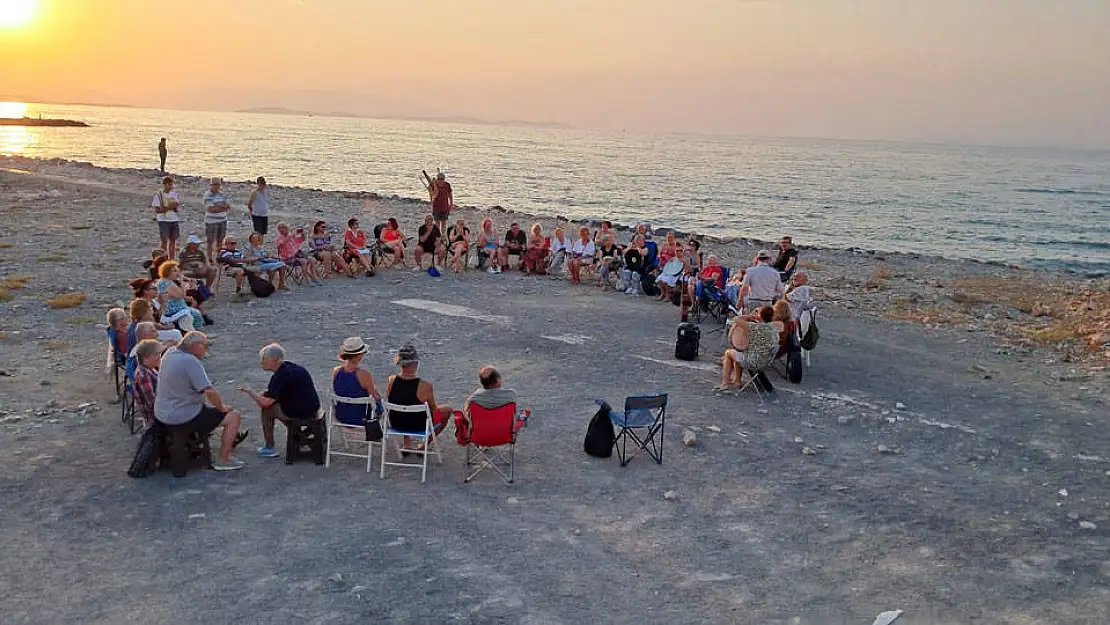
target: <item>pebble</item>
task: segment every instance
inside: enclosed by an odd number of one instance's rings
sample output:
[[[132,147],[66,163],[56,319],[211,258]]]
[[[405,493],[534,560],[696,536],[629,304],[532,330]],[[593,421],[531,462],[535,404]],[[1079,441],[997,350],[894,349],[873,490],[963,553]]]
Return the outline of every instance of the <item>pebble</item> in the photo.
[[[1068,496],[1068,492],[1066,488],[1062,488],[1058,490],[1058,494],[1062,497],[1066,497]]]
[[[876,448],[876,451],[881,454],[894,455],[900,454],[901,450],[897,448],[889,447],[883,444],[879,444]]]
[[[682,437],[683,445],[687,447],[692,447],[697,445],[697,436],[692,429],[685,429]]]
[[[676,500],[677,496],[676,492],[672,490],[668,490],[663,493],[663,498],[668,501],[672,501]]]
[[[714,425],[710,425],[705,428],[711,432],[718,433],[719,433],[723,430],[719,427]]]
[[[1080,529],[1089,530],[1096,530],[1098,526],[1094,523],[1089,521],[1080,521],[1079,524]]]
[[[808,446],[804,446],[801,451],[802,454],[812,456],[818,454],[818,451]]]
[[[837,423],[840,425],[849,425],[853,423],[856,419],[856,417],[851,415],[846,415],[837,417]]]
[[[193,513],[195,514],[190,514],[188,515],[188,519],[192,520],[193,519],[203,519],[207,516],[203,513]]]
[[[794,443],[799,444],[805,443],[802,437],[795,437],[794,439]]]
[[[897,402],[895,405],[895,409],[899,410],[903,410],[907,409],[905,404],[901,402]]]
[[[511,505],[515,505],[520,503],[519,499],[515,497],[511,497],[507,498],[506,503]]]

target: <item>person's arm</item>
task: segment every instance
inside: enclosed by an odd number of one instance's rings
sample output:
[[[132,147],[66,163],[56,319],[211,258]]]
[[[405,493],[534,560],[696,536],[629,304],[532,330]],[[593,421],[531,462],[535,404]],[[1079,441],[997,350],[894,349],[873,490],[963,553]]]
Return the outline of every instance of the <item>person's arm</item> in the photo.
[[[424,243],[432,233],[432,229],[425,228],[423,234],[420,233],[420,230],[418,230],[418,239],[420,243]]]
[[[447,193],[448,205],[452,210],[455,208],[455,205],[453,197],[453,188],[449,188]]]
[[[797,255],[795,254],[790,256],[783,272],[790,272],[794,267],[796,263],[797,259]]]
[[[165,204],[163,192],[159,191],[154,197],[152,201],[152,206],[156,214],[164,214],[168,210]]]
[[[367,391],[376,401],[381,401],[382,396],[376,388],[372,375],[367,371],[360,368],[357,372],[358,380],[363,389]]]
[[[164,295],[176,299],[180,299],[185,297],[185,291],[179,286],[171,280],[165,291]]]
[[[276,404],[277,400],[264,394],[260,394],[253,390],[246,387],[240,387],[239,390],[249,396],[256,404],[260,408],[264,410],[269,408]]]
[[[432,412],[436,412],[437,406],[435,400],[433,389],[431,384],[425,380],[421,380],[417,392],[417,398],[428,405],[428,406]]]
[[[249,194],[247,203],[248,213],[253,217],[253,204],[255,200],[257,192],[257,188]]]
[[[203,391],[203,394],[205,398],[217,412],[226,413],[232,409],[224,403],[221,396],[215,388],[210,386]]]

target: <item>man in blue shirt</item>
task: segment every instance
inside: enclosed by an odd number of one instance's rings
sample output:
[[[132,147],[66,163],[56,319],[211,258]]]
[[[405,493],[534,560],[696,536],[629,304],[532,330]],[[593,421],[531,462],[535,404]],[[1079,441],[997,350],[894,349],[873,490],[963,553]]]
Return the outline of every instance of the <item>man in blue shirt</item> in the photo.
[[[311,420],[319,418],[320,401],[313,380],[307,370],[301,366],[285,360],[285,350],[276,342],[262,348],[259,353],[262,368],[273,373],[265,392],[259,393],[245,387],[238,389],[251,397],[261,410],[261,420],[265,446],[259,448],[258,452],[261,457],[273,458],[279,455],[274,446],[274,433],[275,421],[280,421],[288,426],[290,420]]]

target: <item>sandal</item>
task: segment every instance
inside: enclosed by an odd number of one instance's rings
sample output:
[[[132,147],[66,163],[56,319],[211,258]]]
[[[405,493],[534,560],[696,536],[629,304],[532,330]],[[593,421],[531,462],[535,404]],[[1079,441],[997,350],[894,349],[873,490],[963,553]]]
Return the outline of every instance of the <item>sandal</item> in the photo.
[[[711,390],[715,394],[726,394],[731,393],[735,389],[730,385],[718,385]]]

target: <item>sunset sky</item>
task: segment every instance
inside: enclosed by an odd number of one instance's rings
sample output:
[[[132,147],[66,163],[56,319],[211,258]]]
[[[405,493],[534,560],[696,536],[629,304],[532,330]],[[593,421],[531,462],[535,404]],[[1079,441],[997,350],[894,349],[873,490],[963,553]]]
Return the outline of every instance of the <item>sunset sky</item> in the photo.
[[[217,110],[267,106],[393,116],[466,116],[497,120],[551,121],[589,128],[792,136],[946,140],[1110,148],[1110,0],[426,0],[190,0],[182,3],[141,0],[37,0],[37,15],[27,25],[0,28],[0,99],[119,103],[142,106]]]

